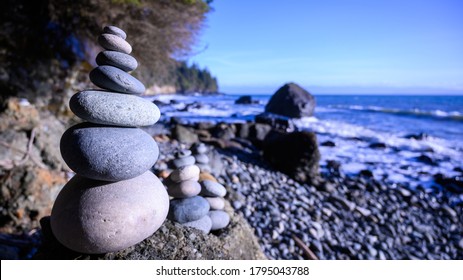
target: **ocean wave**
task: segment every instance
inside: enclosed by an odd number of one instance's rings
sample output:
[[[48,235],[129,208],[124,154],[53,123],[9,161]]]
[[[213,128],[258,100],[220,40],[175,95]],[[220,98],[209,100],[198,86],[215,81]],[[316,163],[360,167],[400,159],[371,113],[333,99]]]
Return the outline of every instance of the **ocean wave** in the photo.
[[[333,108],[367,112],[378,113],[382,113],[408,116],[423,117],[441,119],[459,121],[463,121],[463,113],[455,111],[447,112],[440,110],[434,110],[428,111],[417,109],[413,109],[409,110],[401,109],[388,108],[376,106],[369,106],[353,105],[348,106],[333,106]]]

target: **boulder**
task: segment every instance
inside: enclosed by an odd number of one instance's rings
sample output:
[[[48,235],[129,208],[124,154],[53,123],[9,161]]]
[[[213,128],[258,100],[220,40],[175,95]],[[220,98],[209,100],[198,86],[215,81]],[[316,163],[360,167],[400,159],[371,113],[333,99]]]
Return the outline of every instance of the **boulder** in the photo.
[[[302,131],[300,132],[284,133],[273,130],[266,137],[263,144],[263,150],[264,158],[277,169],[297,180],[301,182],[317,182],[319,175],[319,165],[320,155],[317,143],[316,135],[312,132]]]
[[[251,96],[247,95],[243,96],[240,96],[236,101],[235,99],[235,104],[253,104],[253,101]]]
[[[187,127],[180,124],[176,124],[172,131],[172,133],[173,137],[179,141],[179,142],[187,144],[192,144],[199,141],[198,136],[194,131],[192,128]]]
[[[313,114],[315,106],[315,98],[307,91],[298,85],[294,83],[289,83],[284,85],[276,91],[267,104],[265,108],[265,112],[272,113],[292,118],[311,117]]]
[[[233,214],[230,223],[225,229],[216,232],[216,234],[205,234],[197,229],[189,227],[167,220],[163,224],[158,231],[140,243],[123,250],[112,253],[94,255],[84,254],[72,251],[60,244],[54,237],[50,229],[49,219],[45,218],[41,220],[43,236],[43,242],[33,259],[46,259],[50,260],[63,259],[103,259],[112,260],[116,259],[129,260],[175,260],[198,259],[229,259],[234,260],[243,259],[247,260],[260,259],[266,259],[260,248],[251,228],[241,215]]]

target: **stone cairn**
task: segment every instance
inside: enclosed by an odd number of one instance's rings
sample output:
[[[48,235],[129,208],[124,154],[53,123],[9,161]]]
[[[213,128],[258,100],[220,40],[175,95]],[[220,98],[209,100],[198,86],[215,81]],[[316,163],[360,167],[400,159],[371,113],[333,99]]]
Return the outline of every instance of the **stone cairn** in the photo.
[[[195,159],[190,150],[182,150],[177,153],[173,163],[176,168],[165,181],[169,195],[173,197],[170,203],[170,208],[168,218],[185,226],[193,227],[202,231],[207,234],[212,231],[224,228],[229,224],[230,218],[228,214],[223,210],[225,206],[225,202],[223,198],[226,193],[226,189],[220,184],[211,180],[204,180],[198,183],[200,175],[200,168],[195,163]],[[199,147],[203,155],[206,151],[204,145]]]
[[[63,159],[76,174],[64,187],[58,196],[53,207],[50,220],[52,232],[60,243],[77,252],[92,254],[97,254],[117,251],[132,246],[150,236],[162,225],[168,213],[169,205],[169,197],[161,181],[149,170],[159,158],[159,148],[153,138],[138,127],[152,125],[160,119],[160,111],[156,105],[138,96],[145,92],[145,86],[127,72],[136,69],[138,63],[130,54],[133,47],[125,40],[126,32],[114,26],[106,26],[98,39],[99,43],[105,50],[98,54],[96,61],[99,66],[91,71],[90,78],[93,83],[104,90],[85,90],[77,93],[70,99],[70,109],[79,117],[87,121],[69,128],[62,136],[60,147]]]
[[[167,193],[174,198],[170,202],[168,218],[183,225],[195,228],[200,230],[207,234],[211,230],[212,222],[208,215],[207,215],[210,209],[210,205],[206,199],[198,195],[201,191],[201,186],[198,182],[200,173],[200,169],[195,164],[195,160],[190,150],[182,150],[176,153],[176,157],[173,161],[173,164],[176,168],[163,183],[167,186]]]
[[[201,172],[206,172],[211,173],[211,168],[209,164],[209,158],[207,154],[207,147],[203,144],[205,143],[199,143],[193,147],[194,155],[194,157],[196,161],[197,166],[200,168]]]

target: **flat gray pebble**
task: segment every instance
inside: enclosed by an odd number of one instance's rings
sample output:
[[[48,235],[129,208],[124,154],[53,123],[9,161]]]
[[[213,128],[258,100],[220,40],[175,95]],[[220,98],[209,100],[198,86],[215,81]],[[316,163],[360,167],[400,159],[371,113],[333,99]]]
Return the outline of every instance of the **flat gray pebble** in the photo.
[[[191,197],[195,196],[199,194],[201,190],[201,188],[200,184],[196,181],[188,180],[189,181],[185,181],[178,183],[173,183],[168,185],[167,190],[169,195],[175,198],[184,198]]]
[[[216,182],[209,180],[203,180],[201,183],[202,188],[200,194],[204,196],[215,197],[224,197],[226,194],[226,189],[220,184]]]
[[[205,215],[205,216],[198,220],[185,223],[182,224],[183,226],[192,227],[202,231],[206,234],[208,234],[210,231],[212,226],[212,222],[209,216],[207,215]]]
[[[178,199],[174,199],[170,201],[170,207],[168,217],[169,219],[183,224],[184,223],[198,220],[205,216],[209,212],[210,208],[209,204],[206,199],[200,196],[189,197],[191,198]]]
[[[223,210],[225,206],[225,201],[223,198],[219,197],[205,197],[205,199],[209,202],[211,211],[212,210]]]
[[[212,224],[211,231],[216,230],[224,228],[229,224],[230,220],[230,216],[225,211],[217,210],[213,210],[208,213],[208,215],[210,218],[212,222]]]
[[[104,65],[108,65],[113,66],[127,72],[135,70],[137,68],[138,64],[137,60],[133,57],[127,54],[119,52],[113,51],[102,51],[97,55],[96,59],[96,63],[101,66]]]
[[[132,46],[124,39],[117,35],[105,33],[103,33],[98,37],[98,41],[101,47],[106,48],[104,49],[114,51],[121,52],[126,54],[130,54],[132,51]]]
[[[157,144],[150,135],[138,128],[134,128],[112,127],[88,123],[82,123],[69,128],[62,136],[60,144],[61,153],[64,160],[73,171],[80,175],[93,179],[107,181],[116,181],[129,179],[140,175],[152,167],[156,161],[159,155],[159,149]]]
[[[187,166],[194,165],[195,163],[195,158],[192,156],[185,156],[187,157],[178,158],[173,160],[173,165],[174,163],[175,168],[179,168]]]
[[[199,178],[200,170],[196,165],[188,165],[190,166],[185,166],[177,169],[172,172],[169,177],[173,182],[177,182],[178,183],[184,181],[192,180],[196,178]]]
[[[154,124],[160,119],[160,109],[153,103],[140,97],[132,95],[101,91],[86,90],[77,93],[70,98],[70,107],[74,114],[83,119],[93,123],[120,126],[134,127],[143,126],[149,126]]]
[[[134,245],[153,234],[162,224],[167,216],[169,205],[169,198],[164,187],[158,178],[152,173],[148,171],[132,179],[112,183],[89,179],[78,175],[74,176],[64,187],[59,194],[56,200],[51,213],[51,227],[54,235],[61,244],[75,251],[90,254],[98,254],[118,251]]]
[[[197,163],[204,164],[208,164],[209,162],[209,157],[205,154],[197,154],[193,157],[195,157]]]
[[[115,91],[121,93],[140,95],[144,93],[146,89],[144,85],[137,79],[124,71],[112,66],[106,65],[95,67],[90,73],[89,76],[91,81],[97,86],[111,91]]]
[[[127,36],[125,32],[121,29],[115,26],[105,26],[103,30],[103,33],[107,33],[119,36],[120,37],[125,40]]]

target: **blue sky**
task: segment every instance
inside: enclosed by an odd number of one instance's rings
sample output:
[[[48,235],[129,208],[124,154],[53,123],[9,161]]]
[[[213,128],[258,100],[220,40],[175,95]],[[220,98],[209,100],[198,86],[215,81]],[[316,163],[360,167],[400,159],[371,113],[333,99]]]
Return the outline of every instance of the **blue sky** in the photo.
[[[215,0],[212,5],[215,11],[210,13],[196,48],[200,52],[189,59],[206,67],[218,78],[221,91],[227,93],[272,93],[285,82],[295,81],[314,93],[463,93],[463,1],[457,0],[304,0],[271,1]]]

